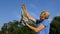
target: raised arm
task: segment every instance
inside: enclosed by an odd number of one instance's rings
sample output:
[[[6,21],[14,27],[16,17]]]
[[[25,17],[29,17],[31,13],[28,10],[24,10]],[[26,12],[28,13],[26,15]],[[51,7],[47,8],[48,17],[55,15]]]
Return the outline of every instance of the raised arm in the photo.
[[[36,23],[36,19],[32,17],[31,16],[27,11],[27,17],[35,23]]]
[[[26,11],[25,4],[23,4],[22,7],[23,10],[25,10],[24,14],[25,12],[26,14],[26,15],[28,18],[29,19],[33,21],[35,23],[36,23],[36,19],[31,17],[31,15],[28,15],[30,14]]]

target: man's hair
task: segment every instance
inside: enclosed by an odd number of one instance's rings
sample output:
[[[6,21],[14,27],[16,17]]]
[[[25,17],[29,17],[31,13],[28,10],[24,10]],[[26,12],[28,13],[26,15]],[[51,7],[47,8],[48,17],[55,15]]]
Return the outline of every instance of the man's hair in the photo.
[[[50,13],[46,10],[45,10],[40,14],[45,13],[45,19],[48,19],[50,15]]]

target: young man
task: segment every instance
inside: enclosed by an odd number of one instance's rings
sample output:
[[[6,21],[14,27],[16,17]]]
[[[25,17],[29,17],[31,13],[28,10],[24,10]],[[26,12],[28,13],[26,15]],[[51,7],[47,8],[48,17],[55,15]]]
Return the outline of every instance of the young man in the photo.
[[[40,18],[39,20],[36,19],[31,17],[28,13],[27,11],[27,16],[30,20],[34,21],[34,24],[35,22],[37,27],[34,27],[30,25],[27,23],[26,23],[27,19],[25,18],[23,18],[23,20],[26,24],[26,27],[27,26],[32,30],[38,34],[49,34],[50,24],[48,20],[48,19],[50,15],[48,11],[43,11],[40,15],[39,19]]]

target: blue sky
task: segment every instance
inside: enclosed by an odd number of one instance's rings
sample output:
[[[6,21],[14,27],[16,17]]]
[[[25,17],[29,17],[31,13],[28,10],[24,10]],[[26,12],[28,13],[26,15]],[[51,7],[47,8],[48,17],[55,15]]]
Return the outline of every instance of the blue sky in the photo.
[[[30,15],[35,18],[39,19],[39,17],[40,13],[44,10],[48,10],[50,12],[50,16],[49,21],[50,21],[56,16],[60,16],[60,0],[0,0],[0,28],[1,28],[3,24],[9,22],[9,21],[18,20],[19,21],[21,17],[21,9],[22,11],[21,6],[24,2],[26,4],[26,8]]]

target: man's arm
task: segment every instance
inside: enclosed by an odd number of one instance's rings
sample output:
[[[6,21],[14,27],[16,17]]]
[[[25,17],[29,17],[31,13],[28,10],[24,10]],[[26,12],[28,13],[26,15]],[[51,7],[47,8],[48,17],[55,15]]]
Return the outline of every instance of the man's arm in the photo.
[[[30,16],[32,15],[29,15],[28,11],[27,14],[28,19],[32,20],[35,24],[36,23],[36,19],[32,17]]]
[[[27,26],[31,29],[36,32],[38,32],[45,28],[45,24],[44,26],[42,23],[36,28],[32,26],[27,23],[27,19],[25,18],[23,18],[23,21],[26,25]]]
[[[28,15],[30,14],[26,11],[25,11],[26,15],[28,18],[29,19],[33,21],[35,23],[36,23],[36,19],[31,17],[31,15]],[[26,8],[25,4],[22,4],[22,8],[24,11]]]
[[[46,27],[42,24],[38,25],[40,26],[36,28],[26,23],[27,26],[31,29],[36,32],[38,32],[45,28]]]

